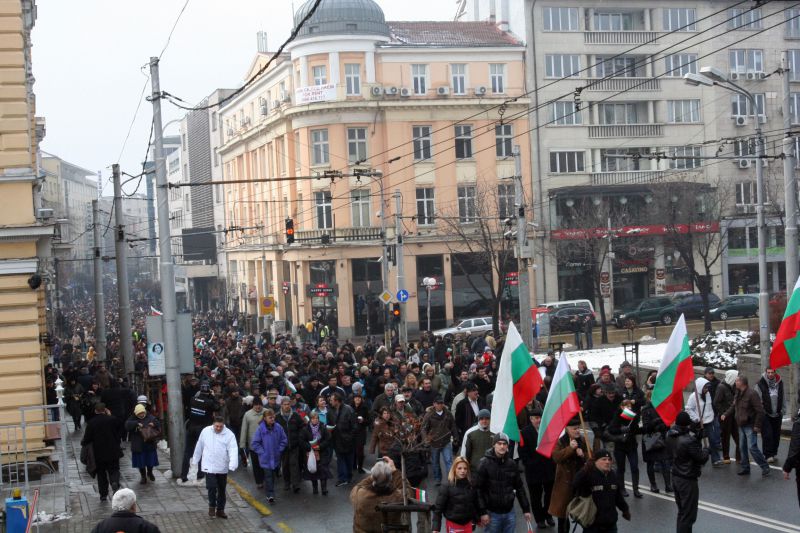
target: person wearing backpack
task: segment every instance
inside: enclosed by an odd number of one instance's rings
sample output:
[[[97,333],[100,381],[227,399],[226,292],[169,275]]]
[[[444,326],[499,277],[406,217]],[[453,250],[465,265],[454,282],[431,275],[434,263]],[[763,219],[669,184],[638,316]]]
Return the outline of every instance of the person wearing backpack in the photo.
[[[630,521],[631,516],[629,507],[623,495],[621,482],[612,470],[612,458],[610,452],[604,449],[600,449],[594,455],[594,459],[589,459],[581,470],[576,474],[573,484],[574,492],[577,498],[591,496],[596,508],[594,520],[583,528],[584,533],[615,533],[617,529],[618,514],[617,509],[622,512],[623,519]]]

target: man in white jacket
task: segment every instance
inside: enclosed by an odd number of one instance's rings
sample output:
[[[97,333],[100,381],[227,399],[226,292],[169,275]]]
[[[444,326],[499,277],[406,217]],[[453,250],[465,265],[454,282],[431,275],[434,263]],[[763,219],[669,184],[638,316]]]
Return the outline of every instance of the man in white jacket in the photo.
[[[713,467],[719,467],[724,465],[721,455],[721,449],[720,428],[719,423],[713,411],[713,402],[710,391],[711,385],[709,381],[703,377],[700,377],[695,380],[695,391],[690,394],[685,406],[685,410],[689,415],[693,423],[699,427],[702,421],[703,435],[709,439],[709,449]]]
[[[199,437],[191,462],[193,464],[202,464],[202,469],[206,474],[206,487],[208,491],[209,509],[209,517],[228,518],[225,513],[227,476],[228,471],[235,471],[238,466],[238,446],[236,438],[233,432],[225,426],[223,417],[215,416],[212,425],[203,429]]]

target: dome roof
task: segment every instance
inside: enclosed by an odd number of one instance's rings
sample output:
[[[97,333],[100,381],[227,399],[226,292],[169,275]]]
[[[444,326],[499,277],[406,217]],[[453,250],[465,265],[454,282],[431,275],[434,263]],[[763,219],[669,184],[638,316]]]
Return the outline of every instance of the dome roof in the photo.
[[[374,0],[323,0],[312,17],[301,29],[298,34],[297,39],[323,34],[352,34],[389,35],[389,28],[386,23],[383,11]],[[314,4],[316,0],[308,0],[295,12],[294,22],[295,28],[307,14]]]

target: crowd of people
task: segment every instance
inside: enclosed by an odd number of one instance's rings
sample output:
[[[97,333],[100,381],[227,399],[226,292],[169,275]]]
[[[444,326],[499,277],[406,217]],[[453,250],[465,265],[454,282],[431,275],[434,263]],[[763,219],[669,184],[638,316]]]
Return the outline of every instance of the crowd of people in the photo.
[[[631,519],[625,482],[630,479],[633,498],[641,498],[639,457],[645,462],[650,491],[674,494],[678,508],[678,531],[690,531],[697,514],[699,470],[710,456],[714,468],[724,468],[735,457],[739,475],[748,475],[750,455],[766,477],[776,459],[781,420],[787,409],[781,377],[769,368],[754,387],[731,369],[720,380],[713,368],[707,368],[672,428],[665,425],[651,402],[656,372],[651,372],[640,387],[632,365],[624,363],[615,375],[607,364],[596,375],[582,360],[573,374],[587,427],[572,419],[549,458],[536,451],[542,415],[558,354],[549,353],[537,361],[545,386],[517,417],[522,437],[518,444],[490,430],[492,396],[504,340],[490,334],[446,340],[423,334],[418,343],[384,345],[370,336],[361,344],[339,340],[332,329],[300,336],[245,333],[231,314],[218,312],[194,316],[195,372],[184,377],[182,391],[186,437],[180,483],[189,483],[196,464],[197,480],[206,480],[210,518],[225,518],[227,474],[243,466],[249,469],[266,502],[288,501],[306,485],[314,495],[328,496],[331,485],[348,488],[355,511],[354,532],[380,531],[384,515],[375,511],[375,502],[418,500],[431,484],[438,488],[433,513],[417,512],[417,531],[470,531],[474,523],[491,532],[514,532],[517,502],[526,520],[536,528],[569,531],[571,507],[579,497],[594,499],[598,513],[584,531],[615,532],[618,515]],[[119,333],[110,327],[106,358],[96,356],[92,329],[77,309],[67,320],[72,336],[53,345],[53,364],[47,368],[47,383],[65,377],[67,410],[77,430],[85,426],[82,442],[97,478],[101,501],[119,489],[121,442],[129,440],[133,466],[139,469],[142,485],[151,481],[159,459],[155,443],[161,438],[166,391],[137,396],[119,360]],[[136,371],[147,375],[146,334],[142,315],[134,325]],[[386,515],[399,522],[410,520],[406,512]],[[368,472],[366,459],[372,452],[379,458]],[[785,467],[794,468],[800,457],[790,458]]]

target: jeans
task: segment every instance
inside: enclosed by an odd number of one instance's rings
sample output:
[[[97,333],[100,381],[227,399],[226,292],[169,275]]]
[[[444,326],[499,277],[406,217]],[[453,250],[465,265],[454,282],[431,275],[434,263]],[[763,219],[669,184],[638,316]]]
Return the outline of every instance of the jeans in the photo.
[[[741,468],[744,471],[750,471],[750,460],[749,456],[750,454],[761,469],[765,470],[770,467],[758,447],[758,436],[753,430],[753,425],[739,426],[740,453],[742,461]]]
[[[587,329],[585,333],[586,339],[586,349],[593,349],[593,333],[592,329]]]
[[[579,331],[575,331],[574,334],[574,342],[576,349],[581,350],[583,349],[582,339],[581,332]]]
[[[763,418],[762,427],[762,441],[763,455],[768,458],[777,456],[779,441],[780,443],[780,433],[782,417],[773,417],[765,415]]]
[[[709,448],[712,464],[721,460],[721,451],[720,428],[718,420],[715,418],[712,423],[707,424],[703,426],[705,433],[709,440]]]
[[[507,513],[499,513],[489,512],[490,522],[486,529],[486,533],[515,533],[516,518],[515,511],[513,510]]]
[[[673,486],[676,502],[678,509],[676,528],[676,533],[691,533],[693,525],[697,518],[699,495],[698,479],[688,479],[676,476],[673,479]]]
[[[206,486],[208,494],[209,508],[216,508],[216,510],[221,511],[225,510],[226,497],[227,474],[213,474],[209,473],[205,476],[206,482]]]
[[[264,471],[260,465],[258,454],[252,450],[249,450],[250,461],[252,465],[254,478],[256,485],[263,485],[264,481]]]
[[[352,451],[344,453],[338,451],[336,452],[337,460],[337,481],[340,483],[345,482],[349,483],[352,478],[353,463],[354,455]]]
[[[275,483],[276,471],[272,469],[262,468],[264,484],[267,497],[275,497]]]
[[[434,479],[438,484],[442,479],[442,473],[440,463],[440,455],[444,463],[445,478],[448,475],[453,461],[453,456],[452,447],[449,442],[442,448],[431,448],[431,458],[433,466],[433,475]]]

